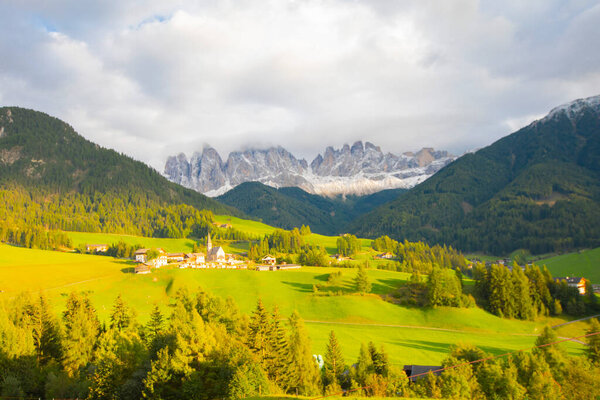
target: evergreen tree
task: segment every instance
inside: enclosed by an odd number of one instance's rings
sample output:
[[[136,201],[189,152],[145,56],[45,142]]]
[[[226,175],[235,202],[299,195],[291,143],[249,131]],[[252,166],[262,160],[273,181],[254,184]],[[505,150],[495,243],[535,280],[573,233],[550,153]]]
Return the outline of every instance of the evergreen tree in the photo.
[[[343,374],[346,368],[341,348],[333,331],[330,331],[329,340],[326,349],[323,368],[324,382],[325,386],[332,385],[341,385],[343,381]]]
[[[135,315],[134,310],[129,307],[123,300],[121,295],[118,295],[113,306],[113,309],[110,318],[110,328],[115,329],[119,331],[126,330],[129,328],[135,328]]]
[[[371,283],[368,277],[367,273],[365,269],[362,265],[360,265],[357,274],[355,278],[355,283],[356,291],[360,293],[369,293],[371,290]]]
[[[360,386],[364,386],[367,375],[372,372],[373,368],[373,362],[370,354],[367,347],[363,342],[361,345],[355,369],[355,380]]]
[[[287,387],[289,392],[293,393],[297,390],[299,394],[305,395],[309,395],[318,393],[319,385],[319,372],[317,364],[313,358],[309,339],[302,320],[297,312],[294,312],[289,319],[290,333],[288,343],[288,359],[289,371]]]
[[[588,346],[586,350],[587,355],[590,361],[596,363],[600,363],[600,324],[596,318],[593,318],[590,322],[590,326],[586,333],[589,335],[595,334],[587,337]]]
[[[268,335],[268,340],[269,356],[266,370],[269,377],[276,385],[281,386],[285,384],[285,376],[287,375],[289,367],[287,363],[288,357],[288,345],[285,330],[281,323],[278,309],[275,305],[270,321],[270,327]]]
[[[63,314],[63,319],[64,331],[62,336],[63,360],[63,365],[65,370],[70,376],[74,376],[80,368],[84,367],[91,361],[100,326],[95,310],[87,297],[72,292],[67,300],[65,312]]]
[[[29,308],[32,330],[32,334],[36,350],[38,362],[41,364],[45,364],[52,360],[60,361],[62,356],[59,327],[58,322],[54,316],[49,303],[42,293],[37,299],[37,301],[31,304]]]
[[[270,324],[269,315],[260,298],[257,303],[257,306],[251,318],[248,335],[248,344],[250,348],[256,355],[262,367],[267,368],[268,358],[272,356],[269,352],[270,330]]]

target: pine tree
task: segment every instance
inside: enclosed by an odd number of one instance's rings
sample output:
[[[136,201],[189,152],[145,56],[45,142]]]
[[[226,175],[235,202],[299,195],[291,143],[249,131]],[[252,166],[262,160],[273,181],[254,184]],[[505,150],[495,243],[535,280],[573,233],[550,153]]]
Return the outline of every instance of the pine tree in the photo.
[[[305,395],[309,395],[318,393],[319,385],[319,372],[317,364],[312,356],[310,341],[302,320],[297,312],[294,312],[289,319],[290,333],[288,343],[288,360],[289,370],[287,386],[289,392],[293,393],[297,390],[299,394]]]
[[[61,348],[59,328],[58,324],[51,310],[48,301],[42,293],[36,302],[30,304],[29,311],[32,328],[32,334],[36,350],[38,362],[43,365],[53,359],[58,361],[61,357]]]
[[[595,363],[600,363],[600,332],[600,324],[597,318],[593,318],[589,328],[586,334],[596,334],[592,336],[588,336],[587,340],[588,342],[588,347],[586,350],[589,360]]]
[[[79,369],[85,366],[91,361],[100,328],[100,325],[95,310],[87,297],[81,296],[74,292],[67,298],[66,309],[63,315],[63,322],[64,328],[62,348],[63,346],[63,366],[65,370],[70,376],[74,376]]]
[[[262,367],[266,369],[269,348],[269,333],[270,324],[269,315],[260,298],[257,303],[257,306],[251,318],[248,335],[248,344],[250,348],[257,356]]]
[[[373,368],[373,362],[369,351],[367,347],[363,342],[361,345],[355,369],[355,379],[359,385],[364,386],[367,375],[372,372]]]
[[[331,331],[329,337],[329,341],[327,345],[324,360],[323,370],[325,386],[332,384],[336,384],[341,385],[343,378],[343,374],[346,368],[341,348],[333,331]]]
[[[357,292],[362,293],[369,293],[371,290],[371,283],[369,280],[367,273],[365,269],[362,265],[360,265],[357,274],[355,278],[355,284]]]
[[[118,295],[113,306],[113,308],[110,319],[110,328],[120,331],[135,327],[135,315],[134,310],[129,308],[123,300],[121,295]]]
[[[284,378],[288,372],[288,366],[287,362],[288,356],[288,345],[286,336],[286,332],[280,321],[281,320],[277,306],[275,306],[271,317],[270,327],[268,335],[268,340],[269,356],[266,370],[270,379],[278,385],[284,385]]]
[[[146,341],[149,345],[162,333],[164,326],[163,320],[163,316],[159,308],[156,304],[150,316],[150,320],[148,322],[145,327]]]

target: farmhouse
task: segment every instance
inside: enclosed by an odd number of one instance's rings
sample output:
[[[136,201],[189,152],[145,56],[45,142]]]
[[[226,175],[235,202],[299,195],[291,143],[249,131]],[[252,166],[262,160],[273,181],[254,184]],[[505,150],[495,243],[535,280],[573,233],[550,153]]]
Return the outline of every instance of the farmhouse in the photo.
[[[276,258],[270,255],[265,255],[261,260],[263,264],[274,265],[276,264]]]
[[[425,378],[429,372],[431,372],[438,377],[441,373],[442,366],[436,366],[414,365],[404,365],[403,369],[410,381],[414,382],[419,379]]]
[[[348,260],[350,260],[350,258],[342,255],[343,254],[337,254],[333,256],[330,257],[332,258],[337,262],[339,263]]]
[[[160,248],[155,250],[157,250],[159,254],[157,258],[150,260],[151,264],[156,268],[158,268],[167,264],[167,257],[163,249]],[[148,262],[148,258],[147,253],[150,249],[138,249],[134,254],[136,262],[144,263]]]
[[[393,253],[389,252],[385,252],[377,255],[377,258],[382,259],[393,259],[394,257]]]
[[[586,284],[587,280],[585,278],[579,277],[570,277],[566,276],[568,277],[557,277],[553,279],[557,282],[566,281],[566,282],[569,287],[573,287],[578,289],[580,295],[585,295],[586,293]]]
[[[106,252],[108,249],[109,245],[107,244],[86,244],[86,251],[89,252]]]

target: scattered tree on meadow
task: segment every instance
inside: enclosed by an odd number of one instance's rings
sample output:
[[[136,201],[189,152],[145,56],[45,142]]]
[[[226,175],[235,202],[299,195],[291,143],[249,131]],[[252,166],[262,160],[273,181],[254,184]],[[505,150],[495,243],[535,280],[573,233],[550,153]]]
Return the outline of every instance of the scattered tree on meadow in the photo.
[[[366,270],[364,266],[360,265],[357,272],[355,279],[355,283],[356,291],[360,293],[367,293],[371,292],[371,283],[368,277]]]

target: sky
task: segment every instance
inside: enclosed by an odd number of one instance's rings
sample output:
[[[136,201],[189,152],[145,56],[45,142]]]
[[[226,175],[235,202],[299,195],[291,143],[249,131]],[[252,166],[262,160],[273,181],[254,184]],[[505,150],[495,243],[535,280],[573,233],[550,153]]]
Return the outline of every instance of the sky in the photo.
[[[28,107],[63,119],[89,140],[142,160],[162,172],[167,155],[200,151],[207,144],[216,148],[224,158],[231,151],[280,145],[309,161],[328,146],[338,147],[358,140],[369,141],[394,154],[430,147],[460,153],[487,145],[546,114],[551,108],[578,98],[600,95],[600,5],[597,1],[523,0],[430,0],[309,0],[167,1],[1,0],[0,5],[0,105]]]

